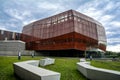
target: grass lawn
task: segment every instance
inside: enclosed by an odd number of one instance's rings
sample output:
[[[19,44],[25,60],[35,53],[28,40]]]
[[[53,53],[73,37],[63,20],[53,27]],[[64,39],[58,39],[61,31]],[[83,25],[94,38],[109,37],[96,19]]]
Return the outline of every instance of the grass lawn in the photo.
[[[77,66],[76,63],[79,62],[79,59],[73,58],[56,58],[55,64],[51,65],[49,65],[42,68],[44,68],[54,71],[62,73],[61,74],[61,80],[88,80],[86,78],[82,76],[80,72],[77,70]]]
[[[113,70],[120,71],[120,62],[114,61],[104,61],[100,60],[102,61],[98,60],[93,60],[92,62],[91,60],[91,65],[97,67],[107,69]]]
[[[79,59],[75,58],[55,58],[56,60],[54,65],[52,65],[44,67],[45,68],[55,71],[60,72],[61,74],[61,80],[87,80],[84,76],[80,74],[81,73],[77,70],[76,65],[77,67],[76,63],[79,62]],[[17,57],[1,57],[0,55],[0,80],[20,80],[18,79],[15,77],[14,78],[13,67],[13,63],[16,62],[28,60],[38,60],[44,57],[36,57],[32,58],[31,56],[25,56],[21,58],[23,59],[19,60],[18,61]]]
[[[24,57],[23,56],[21,60],[16,59],[18,58],[17,57],[1,57],[0,55],[0,80],[20,80],[14,77],[13,68],[13,63],[16,62],[28,60],[35,59],[39,60],[41,57],[39,57],[31,58],[30,56],[26,57],[28,56]]]
[[[77,66],[76,63],[80,61],[79,60],[78,58],[55,58],[56,62],[55,60],[55,64],[43,67],[44,68],[58,72],[62,73],[61,74],[61,80],[88,80],[77,70]],[[4,57],[0,56],[0,80],[20,80],[18,79],[14,76],[13,67],[13,63],[16,62],[30,60],[38,60],[44,58],[42,57],[36,57],[32,58],[31,56],[24,56],[23,58],[23,55],[21,60],[16,59],[18,58],[16,57]],[[93,60],[91,64],[94,66],[104,68],[111,69],[115,70],[120,71],[120,62],[117,62],[113,61],[115,62],[108,61],[110,62],[106,61],[95,61]]]

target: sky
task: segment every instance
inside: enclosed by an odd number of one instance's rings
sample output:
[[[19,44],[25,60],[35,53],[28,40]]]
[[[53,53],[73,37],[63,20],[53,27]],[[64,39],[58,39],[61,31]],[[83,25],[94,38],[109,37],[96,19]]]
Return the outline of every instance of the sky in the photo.
[[[23,26],[35,21],[41,19],[57,14],[68,10],[71,9],[75,10],[88,16],[93,18],[101,23],[104,27],[106,31],[107,43],[107,50],[109,51],[120,52],[120,0],[0,0],[0,28],[1,30],[5,30],[17,32],[22,32],[22,30]]]

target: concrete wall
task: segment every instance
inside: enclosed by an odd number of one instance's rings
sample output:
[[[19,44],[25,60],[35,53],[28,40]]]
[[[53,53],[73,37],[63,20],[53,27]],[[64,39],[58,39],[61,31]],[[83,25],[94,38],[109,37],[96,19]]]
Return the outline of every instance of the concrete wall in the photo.
[[[33,51],[31,51],[25,50],[25,42],[18,40],[3,40],[5,41],[0,41],[0,56],[17,56],[19,51],[20,53],[21,51],[21,55],[31,55],[31,54],[35,52]]]
[[[0,56],[18,56],[18,51],[0,51]],[[34,53],[34,51],[30,51],[24,50],[25,51],[21,51],[21,56],[31,56],[32,53]]]
[[[0,51],[14,51],[25,50],[25,42],[17,40],[10,40],[8,41],[0,41]]]

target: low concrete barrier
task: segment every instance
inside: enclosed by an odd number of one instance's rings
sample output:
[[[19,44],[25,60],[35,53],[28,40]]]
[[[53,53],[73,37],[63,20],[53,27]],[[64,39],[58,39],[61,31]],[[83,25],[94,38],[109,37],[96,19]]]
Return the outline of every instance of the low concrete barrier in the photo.
[[[36,66],[38,67],[39,65],[38,66],[39,62],[38,60],[29,60],[31,61],[26,61],[26,63],[31,65]]]
[[[39,61],[37,60],[29,60],[31,61],[18,62],[13,64],[14,69],[14,73],[19,77],[24,80],[60,80],[60,76],[61,74],[57,72],[52,71],[38,67]]]
[[[80,61],[81,62],[86,62],[86,59],[85,58],[81,58]]]
[[[94,80],[120,80],[120,72],[118,71],[111,70],[98,68],[94,67],[90,65],[90,62],[81,62],[77,63],[77,68],[83,75],[89,79]]]
[[[40,66],[44,66],[52,64],[54,64],[55,60],[56,59],[48,58],[44,58],[46,59],[41,59],[39,63]]]

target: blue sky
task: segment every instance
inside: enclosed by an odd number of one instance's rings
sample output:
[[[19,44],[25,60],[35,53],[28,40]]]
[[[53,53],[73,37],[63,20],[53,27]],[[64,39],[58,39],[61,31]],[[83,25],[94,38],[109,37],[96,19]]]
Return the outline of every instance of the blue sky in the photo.
[[[21,32],[24,25],[28,24],[29,23],[46,17],[51,16],[58,13],[71,9],[78,11],[95,19],[102,23],[105,28],[107,37],[107,50],[112,51],[120,52],[120,0],[0,0],[0,29],[5,30],[13,31],[17,32]]]

